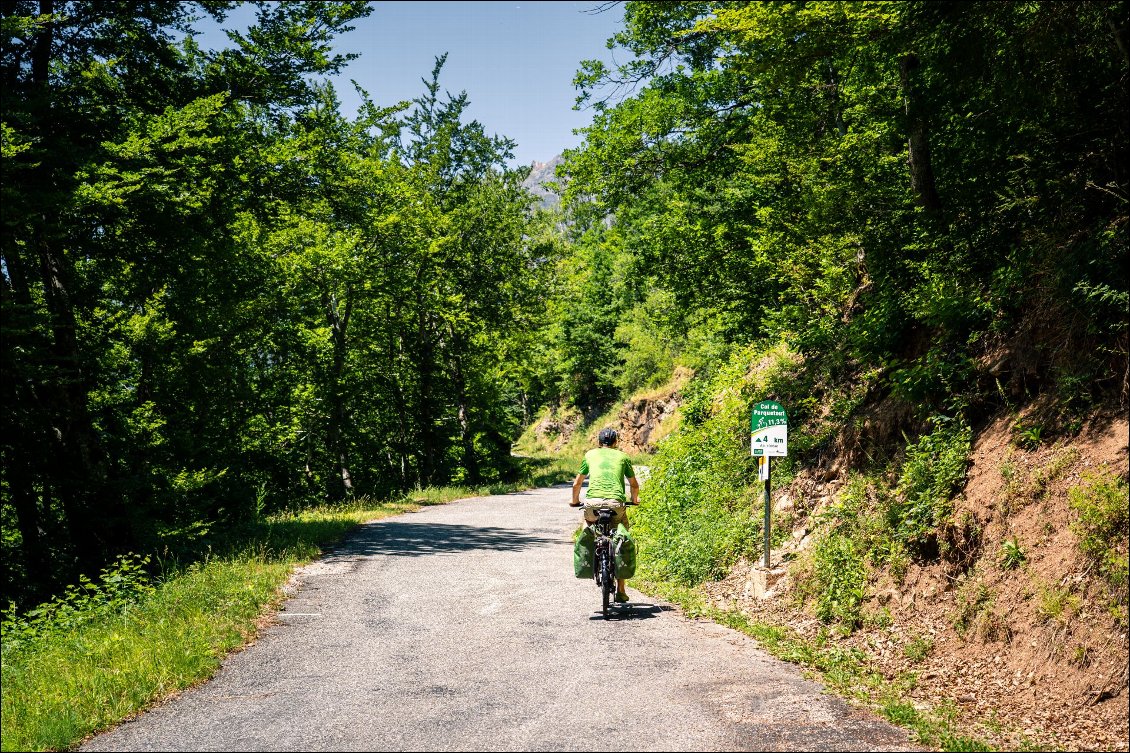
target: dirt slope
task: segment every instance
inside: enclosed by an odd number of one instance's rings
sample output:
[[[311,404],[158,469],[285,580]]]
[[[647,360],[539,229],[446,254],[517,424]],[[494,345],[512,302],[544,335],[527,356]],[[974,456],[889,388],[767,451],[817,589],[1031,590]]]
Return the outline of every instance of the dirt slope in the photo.
[[[1081,750],[1125,750],[1130,748],[1127,697],[1128,645],[1125,604],[1119,610],[1094,564],[1082,555],[1072,524],[1079,516],[1070,503],[1069,490],[1088,484],[1099,473],[1126,480],[1128,473],[1128,421],[1125,416],[1093,420],[1077,437],[1025,449],[1016,443],[1013,418],[1000,418],[977,436],[965,491],[956,502],[954,519],[962,522],[956,544],[966,552],[966,559],[911,564],[901,580],[887,571],[872,572],[864,626],[840,642],[863,650],[888,680],[908,671],[918,675],[912,698],[934,707],[950,704],[966,733],[1005,750],[1034,746]],[[749,563],[740,563],[725,580],[705,586],[717,604],[738,607],[756,619],[788,625],[812,636],[824,626],[794,602],[789,576],[763,600],[752,597]],[[774,555],[774,563],[790,558],[812,544],[811,516],[835,499],[844,479],[821,480],[816,474],[801,474],[789,488],[775,495],[779,521],[794,514],[794,537]],[[1015,542],[1024,561],[1009,568],[1004,562],[1005,541]]]

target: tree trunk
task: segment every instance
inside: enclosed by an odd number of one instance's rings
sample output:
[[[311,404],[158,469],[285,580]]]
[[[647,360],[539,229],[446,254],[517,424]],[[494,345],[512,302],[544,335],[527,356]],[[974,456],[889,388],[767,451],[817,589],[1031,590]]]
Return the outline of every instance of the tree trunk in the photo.
[[[32,246],[38,261],[51,335],[49,374],[44,377],[40,397],[43,403],[41,432],[49,437],[50,447],[43,471],[58,493],[71,541],[82,570],[91,574],[103,565],[107,555],[124,549],[130,538],[121,501],[115,497],[108,483],[108,465],[87,406],[89,388],[78,343],[74,305],[69,291],[70,269],[57,234],[60,224],[58,216],[44,212],[29,218]],[[44,109],[38,116],[47,129],[58,128],[50,80],[50,66],[54,50],[54,22],[41,24],[33,47],[30,70],[33,95]],[[28,190],[46,195],[60,191],[68,176],[50,160],[62,158],[53,150],[36,166],[29,177]],[[48,16],[56,10],[54,0],[40,0],[39,13]],[[42,204],[53,207],[61,203],[48,200]]]
[[[839,88],[839,80],[838,73],[834,65],[829,62],[828,69],[828,84],[830,92],[830,107],[832,119],[838,134],[841,138],[845,137],[847,133],[846,123],[843,118],[843,110],[840,97]]]
[[[327,431],[327,447],[335,466],[335,480],[329,496],[334,499],[342,499],[352,495],[354,490],[349,464],[345,428],[347,418],[343,382],[348,345],[347,332],[353,301],[351,290],[347,289],[344,311],[340,307],[338,300],[332,293],[324,294],[323,300],[329,325],[330,323],[333,355],[328,387],[330,399],[329,424]]]
[[[0,291],[0,303],[4,312],[5,334],[3,341],[5,372],[3,387],[5,413],[1,450],[10,499],[15,510],[27,583],[33,593],[39,593],[49,580],[53,568],[49,562],[40,526],[41,518],[34,480],[43,475],[44,456],[42,436],[32,428],[43,425],[43,408],[34,386],[35,368],[28,368],[38,357],[16,359],[15,353],[42,354],[45,344],[33,334],[35,321],[40,314],[31,295],[26,269],[10,223],[4,223],[0,256],[5,274]]]
[[[421,441],[421,483],[425,485],[432,483],[436,469],[436,444],[432,404],[433,398],[433,343],[422,298],[422,293],[418,293],[417,338],[419,359],[417,365],[419,376],[419,396],[417,408],[417,418]]]
[[[937,216],[941,210],[941,201],[937,192],[932,167],[929,143],[929,132],[926,120],[922,112],[922,106],[912,81],[913,73],[919,66],[919,61],[916,55],[910,54],[902,57],[899,62],[900,75],[907,121],[908,147],[908,157],[911,185],[916,197],[917,202],[931,214]]]
[[[457,393],[458,407],[458,421],[460,432],[460,441],[463,453],[463,462],[466,480],[471,483],[476,483],[481,477],[474,446],[474,439],[469,417],[470,409],[461,355],[457,354],[453,360],[453,376]]]
[[[48,559],[42,529],[37,496],[34,487],[34,471],[30,455],[26,448],[4,447],[3,460],[11,500],[16,513],[17,525],[21,538],[21,547],[28,584],[33,592],[41,592],[50,580],[49,576],[56,568]]]
[[[87,404],[88,391],[76,334],[76,319],[63,271],[64,259],[44,239],[43,227],[37,229],[41,274],[44,281],[52,334],[53,384],[48,385],[48,402],[55,410],[47,410],[53,425],[48,428],[54,444],[53,462],[48,466],[51,477],[56,480],[70,536],[83,572],[94,572],[104,564],[106,555],[125,548],[129,537],[120,503],[109,489],[107,465],[104,452],[95,432]]]
[[[1116,44],[1122,56],[1125,65],[1130,68],[1130,51],[1127,44],[1125,19],[1121,19],[1122,23],[1121,25],[1108,15],[1107,22],[1110,28]]]

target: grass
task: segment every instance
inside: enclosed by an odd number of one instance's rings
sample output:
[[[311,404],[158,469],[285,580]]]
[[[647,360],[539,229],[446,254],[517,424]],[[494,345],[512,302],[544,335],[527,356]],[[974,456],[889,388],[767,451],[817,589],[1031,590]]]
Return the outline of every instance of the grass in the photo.
[[[253,639],[263,615],[271,613],[283,599],[280,589],[295,567],[311,561],[359,524],[470,496],[497,494],[568,480],[575,471],[573,462],[528,458],[526,478],[519,482],[471,487],[426,488],[384,503],[365,500],[267,517],[227,535],[213,553],[189,565],[165,563],[165,574],[158,582],[147,582],[140,568],[128,562],[104,572],[100,582],[87,581],[53,606],[18,616],[7,614],[4,621],[0,697],[0,751],[63,750],[176,692],[209,679],[226,654]]]
[[[822,683],[840,695],[870,706],[886,719],[911,731],[918,743],[948,751],[971,751],[990,750],[989,746],[977,739],[961,735],[957,729],[958,711],[948,705],[925,711],[907,699],[906,695],[915,685],[915,676],[911,672],[890,681],[871,669],[866,656],[860,651],[829,644],[823,632],[814,639],[807,638],[785,626],[773,625],[754,620],[738,610],[710,606],[697,589],[668,582],[632,580],[635,588],[678,605],[687,617],[708,619],[753,637],[767,651],[780,659],[812,669]]]
[[[1046,499],[1052,483],[1064,475],[1065,471],[1077,463],[1080,456],[1078,449],[1073,447],[1060,447],[1052,453],[1049,459],[1026,476],[1021,473],[1011,454],[1000,464],[999,471],[1004,484],[1001,497],[998,503],[998,509],[1002,517],[1008,517],[1028,504]]]
[[[1069,490],[1069,500],[1076,517],[1070,527],[1077,538],[1079,549],[1104,582],[1110,601],[1111,615],[1124,627],[1127,623],[1127,605],[1130,598],[1130,571],[1127,554],[1130,547],[1127,531],[1130,524],[1130,490],[1126,481],[1107,472],[1086,474],[1080,485]]]
[[[1038,612],[1045,621],[1055,621],[1065,625],[1077,614],[1081,607],[1080,599],[1071,593],[1071,589],[1066,587],[1060,588],[1053,585],[1041,585],[1040,590],[1040,596],[1038,606]]]
[[[903,653],[907,658],[916,663],[922,662],[931,652],[933,648],[933,643],[932,639],[921,636],[916,636],[905,645],[903,649]]]
[[[200,563],[157,587],[149,596],[120,613],[90,622],[71,633],[53,634],[5,652],[3,659],[1,746],[4,751],[70,749],[92,732],[109,727],[154,701],[209,677],[218,668],[222,656],[254,635],[254,622],[263,608],[278,601],[277,590],[297,559],[251,555],[244,557]]]
[[[359,523],[418,509],[422,505],[402,499],[383,503],[327,507],[266,518],[250,532],[241,550],[207,558],[184,567],[173,566],[162,580],[143,590],[139,597],[107,613],[102,607],[108,579],[116,576],[114,570],[105,574],[101,584],[91,584],[72,610],[79,617],[73,630],[59,630],[51,621],[5,620],[0,721],[0,750],[60,750],[74,747],[88,735],[111,726],[160,699],[211,677],[227,653],[254,637],[259,616],[274,609],[282,599],[280,588],[294,568],[319,556],[322,546],[334,542]]]

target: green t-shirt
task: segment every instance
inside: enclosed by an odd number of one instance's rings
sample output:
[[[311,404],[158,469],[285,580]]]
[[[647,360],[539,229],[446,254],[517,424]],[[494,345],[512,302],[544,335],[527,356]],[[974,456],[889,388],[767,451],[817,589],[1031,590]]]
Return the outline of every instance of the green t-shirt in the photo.
[[[627,502],[624,486],[624,477],[634,478],[634,470],[630,459],[624,452],[611,448],[603,447],[588,451],[585,455],[580,468],[580,473],[589,477],[587,499],[613,499],[622,502]]]

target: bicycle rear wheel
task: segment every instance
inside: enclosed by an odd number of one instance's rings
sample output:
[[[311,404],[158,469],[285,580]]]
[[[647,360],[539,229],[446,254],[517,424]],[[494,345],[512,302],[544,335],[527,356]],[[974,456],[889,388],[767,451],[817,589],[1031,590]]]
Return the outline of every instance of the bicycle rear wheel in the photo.
[[[602,609],[603,618],[608,620],[611,595],[615,587],[615,580],[612,572],[613,568],[611,553],[606,550],[601,562],[601,571]]]

